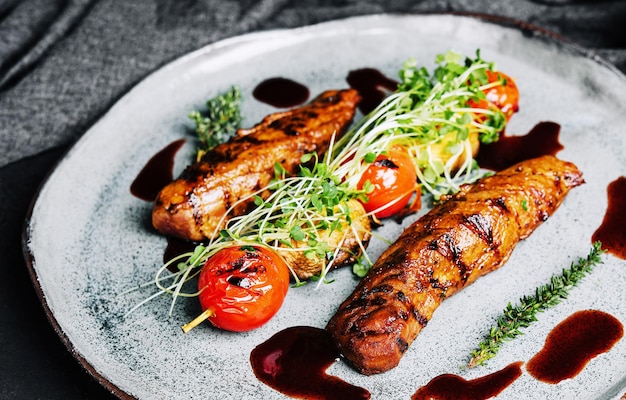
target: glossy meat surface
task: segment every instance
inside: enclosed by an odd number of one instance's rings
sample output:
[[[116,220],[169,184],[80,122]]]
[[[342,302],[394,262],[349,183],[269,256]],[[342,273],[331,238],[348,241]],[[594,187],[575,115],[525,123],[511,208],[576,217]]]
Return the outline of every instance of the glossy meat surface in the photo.
[[[443,300],[482,276],[500,267],[506,262],[517,243],[528,236],[557,209],[570,189],[583,183],[582,175],[575,165],[550,156],[545,156],[518,164],[472,185],[468,185],[406,229],[396,242],[385,251],[355,290],[341,305],[326,327],[341,352],[360,373],[371,374],[384,372],[397,366],[403,354],[430,319]]]
[[[226,211],[235,206],[229,216],[242,215],[253,205],[252,201],[239,201],[265,187],[274,176],[274,165],[279,162],[288,173],[296,173],[302,155],[313,152],[320,154],[327,150],[333,134],[340,136],[350,126],[360,97],[355,90],[326,91],[305,106],[287,111],[269,115],[253,128],[239,130],[236,138],[211,150],[198,162],[188,167],[179,178],[164,188],[155,199],[152,214],[152,225],[161,233],[193,241],[201,241],[215,236],[224,225]]]

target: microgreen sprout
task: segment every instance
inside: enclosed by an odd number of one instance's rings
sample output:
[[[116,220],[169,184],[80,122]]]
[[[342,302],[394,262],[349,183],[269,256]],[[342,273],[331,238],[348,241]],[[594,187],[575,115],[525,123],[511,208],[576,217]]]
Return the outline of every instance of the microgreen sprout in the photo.
[[[438,66],[435,71],[435,79],[431,78],[424,68],[417,68],[414,59],[405,62],[399,74],[401,79],[398,90],[389,96],[357,126],[340,140],[331,166],[354,186],[371,159],[394,146],[402,146],[414,157],[420,184],[437,199],[447,193],[458,191],[460,184],[471,182],[480,176],[472,154],[477,141],[490,142],[497,138],[504,127],[505,118],[500,110],[469,107],[469,101],[484,97],[483,90],[488,86],[485,70],[493,68],[492,64],[482,60],[477,52],[476,59],[467,59],[464,64],[460,55],[453,51],[437,57]],[[484,118],[474,118],[479,114]]]

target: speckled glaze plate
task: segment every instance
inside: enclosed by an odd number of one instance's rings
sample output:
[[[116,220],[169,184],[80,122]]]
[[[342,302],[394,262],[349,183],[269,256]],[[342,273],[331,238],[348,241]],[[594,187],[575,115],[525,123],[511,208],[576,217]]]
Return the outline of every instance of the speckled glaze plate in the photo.
[[[347,87],[346,76],[350,70],[372,66],[393,78],[404,61],[411,57],[431,69],[436,54],[452,49],[471,56],[479,48],[484,59],[495,61],[499,69],[515,77],[521,93],[520,112],[514,116],[507,130],[509,135],[524,134],[540,121],[554,121],[561,125],[559,158],[575,162],[584,173],[586,184],[572,191],[556,214],[517,247],[507,264],[444,302],[394,370],[377,376],[363,377],[340,360],[328,372],[369,390],[373,399],[409,399],[417,389],[442,373],[454,373],[470,380],[501,369],[515,361],[526,361],[540,350],[550,329],[579,309],[603,310],[626,324],[626,262],[610,256],[572,292],[566,302],[539,315],[539,320],[519,338],[504,345],[497,357],[481,368],[463,369],[469,355],[509,301],[515,302],[589,252],[592,234],[601,223],[607,206],[607,184],[626,173],[626,78],[615,69],[590,54],[550,34],[522,24],[497,19],[452,15],[376,15],[336,21],[298,29],[255,33],[223,41],[198,50],[162,68],[137,85],[79,140],[50,176],[38,195],[25,229],[24,248],[37,291],[56,331],[80,363],[101,383],[121,398],[158,399],[276,399],[284,396],[256,380],[249,363],[250,350],[281,330],[294,325],[324,326],[340,302],[350,293],[356,282],[348,269],[333,272],[333,284],[291,288],[283,308],[268,324],[253,332],[238,334],[217,331],[205,323],[185,336],[179,327],[197,314],[199,307],[194,299],[180,301],[168,317],[169,298],[158,298],[124,319],[123,314],[152,291],[141,290],[121,295],[128,288],[151,280],[161,261],[167,241],[150,229],[150,204],[131,196],[129,186],[150,157],[176,139],[189,138],[175,160],[175,174],[193,159],[190,111],[201,107],[206,100],[236,83],[242,89],[245,126],[250,126],[275,109],[252,98],[254,85],[270,77],[286,77],[307,85],[313,96],[326,89]],[[541,383],[525,373],[499,396],[506,399],[618,399],[626,390],[626,340],[621,340],[609,352],[594,358],[578,376],[555,385]],[[404,226],[388,221],[379,233],[392,240]],[[384,249],[382,243],[373,243],[369,252],[375,257]]]

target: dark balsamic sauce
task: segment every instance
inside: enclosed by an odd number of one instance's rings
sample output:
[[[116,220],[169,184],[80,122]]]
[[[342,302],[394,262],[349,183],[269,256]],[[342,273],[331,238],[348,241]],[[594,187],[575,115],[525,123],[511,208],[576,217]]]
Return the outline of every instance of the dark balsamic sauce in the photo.
[[[528,133],[523,136],[511,136],[501,135],[498,141],[491,144],[481,144],[480,149],[476,157],[479,166],[483,168],[500,171],[509,167],[519,162],[545,155],[555,155],[564,148],[559,141],[560,125],[553,122],[540,122]]]
[[[130,186],[130,190],[133,195],[145,201],[153,201],[163,187],[170,183],[173,179],[173,175],[174,157],[185,141],[185,139],[180,139],[171,143],[152,157],[139,173]]]
[[[309,89],[305,86],[299,83],[289,79],[280,77],[276,77],[267,79],[258,84],[253,91],[254,98],[260,101],[278,108],[286,108],[296,106],[301,104],[308,100],[309,96]]]
[[[623,326],[620,321],[611,315],[601,311],[593,310],[584,310],[576,312],[556,326],[547,337],[543,349],[530,360],[526,367],[529,374],[539,381],[555,384],[578,375],[590,360],[600,354],[609,351],[623,336]]]
[[[608,201],[607,209],[602,223],[592,236],[592,242],[601,241],[603,250],[604,249],[618,258],[626,259],[626,177],[623,176],[610,183],[607,189]]]
[[[523,362],[517,362],[509,365],[501,370],[485,376],[469,381],[459,376],[451,374],[444,374],[436,377],[430,381],[427,385],[420,388],[411,398],[413,400],[478,400],[487,399],[496,396],[513,383],[522,373],[521,366]]]
[[[398,82],[387,77],[378,70],[371,68],[364,68],[350,71],[346,79],[350,87],[358,91],[362,98],[359,104],[359,108],[365,115],[371,111],[383,100],[386,95],[386,91],[390,92],[397,90]]]
[[[173,181],[173,177],[174,157],[185,141],[185,139],[180,139],[171,143],[152,157],[146,164],[135,179],[131,185],[130,190],[133,195],[145,201],[154,201],[161,189]],[[194,250],[196,244],[172,237],[167,237],[167,246],[164,252],[163,261],[165,263],[180,255]],[[172,272],[177,272],[177,265],[171,265],[168,269]]]
[[[330,336],[324,329],[302,326],[288,328],[277,333],[268,340],[255,348],[251,353],[250,360],[254,372],[258,379],[267,385],[284,394],[295,398],[339,400],[348,399],[370,399],[370,393],[365,389],[350,384],[325,372],[340,356],[339,352],[334,345]]]
[[[181,255],[186,253],[193,252],[197,244],[192,242],[177,238],[168,236],[167,239],[167,244],[166,248],[164,252],[163,259],[164,264],[177,257]],[[178,272],[178,269],[176,263],[174,263],[168,266],[168,270],[173,273]]]

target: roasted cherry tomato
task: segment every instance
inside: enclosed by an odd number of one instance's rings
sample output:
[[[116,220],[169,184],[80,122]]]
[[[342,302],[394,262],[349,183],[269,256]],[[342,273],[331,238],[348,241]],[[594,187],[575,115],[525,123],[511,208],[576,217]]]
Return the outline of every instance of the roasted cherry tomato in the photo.
[[[519,92],[514,80],[507,75],[501,72],[487,70],[486,73],[489,83],[500,81],[503,83],[485,90],[486,99],[477,101],[470,101],[470,106],[477,108],[488,108],[493,105],[502,111],[508,121],[514,113],[518,111],[519,107]]]
[[[274,316],[281,307],[289,287],[290,275],[288,267],[283,259],[270,249],[260,246],[235,246],[222,249],[207,260],[199,276],[198,285],[200,292],[199,298],[202,309],[209,313],[208,318],[213,325],[224,330],[239,332],[247,331],[258,328]]]
[[[408,203],[415,192],[417,187],[417,177],[415,167],[410,156],[403,150],[393,149],[384,154],[379,155],[376,159],[364,172],[357,186],[358,190],[363,188],[368,180],[374,187],[373,191],[367,194],[369,201],[362,203],[367,212],[372,212],[379,209],[374,215],[378,218],[385,218],[399,213]]]

